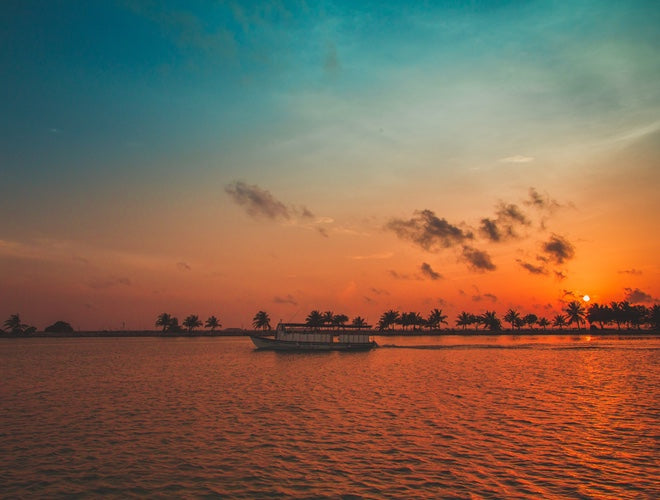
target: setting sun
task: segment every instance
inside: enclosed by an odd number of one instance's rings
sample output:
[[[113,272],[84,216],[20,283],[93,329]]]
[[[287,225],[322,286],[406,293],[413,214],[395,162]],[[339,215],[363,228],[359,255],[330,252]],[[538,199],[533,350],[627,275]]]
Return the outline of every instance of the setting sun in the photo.
[[[590,296],[588,295],[584,295],[583,297],[583,301],[585,302],[589,302],[590,300]]]

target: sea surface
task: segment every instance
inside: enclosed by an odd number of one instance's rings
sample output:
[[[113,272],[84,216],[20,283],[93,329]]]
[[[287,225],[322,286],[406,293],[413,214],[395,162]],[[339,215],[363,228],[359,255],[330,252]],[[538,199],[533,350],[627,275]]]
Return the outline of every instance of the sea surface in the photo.
[[[249,338],[41,338],[0,340],[0,498],[112,497],[202,498],[660,498],[660,337],[631,338],[574,336],[441,337],[376,338],[383,347],[364,353],[282,353],[255,351]]]

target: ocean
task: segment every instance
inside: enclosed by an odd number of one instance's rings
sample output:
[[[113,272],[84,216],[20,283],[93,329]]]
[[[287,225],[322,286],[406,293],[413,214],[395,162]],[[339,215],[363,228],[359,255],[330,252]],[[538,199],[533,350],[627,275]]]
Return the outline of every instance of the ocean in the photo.
[[[360,353],[283,353],[256,351],[248,338],[60,338],[0,339],[0,494],[3,498],[124,497],[192,498],[660,498],[660,339],[656,336],[505,336],[376,337],[382,348]]]

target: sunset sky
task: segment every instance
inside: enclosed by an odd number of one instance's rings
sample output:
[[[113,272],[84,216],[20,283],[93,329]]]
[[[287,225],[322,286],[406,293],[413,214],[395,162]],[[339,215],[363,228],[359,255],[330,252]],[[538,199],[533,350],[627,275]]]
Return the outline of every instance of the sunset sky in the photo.
[[[266,310],[273,321],[303,321],[311,309],[363,316],[373,324],[387,308],[423,313],[440,307],[453,323],[457,313],[514,308],[550,318],[569,300],[588,294],[594,302],[623,301],[651,305],[660,298],[660,10],[657,1],[288,2],[126,1],[109,2],[4,0],[0,5],[0,322],[12,314],[41,329],[57,320],[69,321],[76,329],[150,329],[158,314],[218,316],[224,327],[248,327],[256,311]]]

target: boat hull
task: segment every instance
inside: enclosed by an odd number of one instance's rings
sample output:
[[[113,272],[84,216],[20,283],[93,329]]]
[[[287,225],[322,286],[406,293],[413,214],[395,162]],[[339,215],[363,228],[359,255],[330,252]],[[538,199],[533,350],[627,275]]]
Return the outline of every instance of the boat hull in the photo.
[[[271,337],[257,336],[250,336],[257,349],[283,351],[366,351],[378,346],[374,340],[367,343],[319,342],[309,342],[281,340],[275,339]]]

